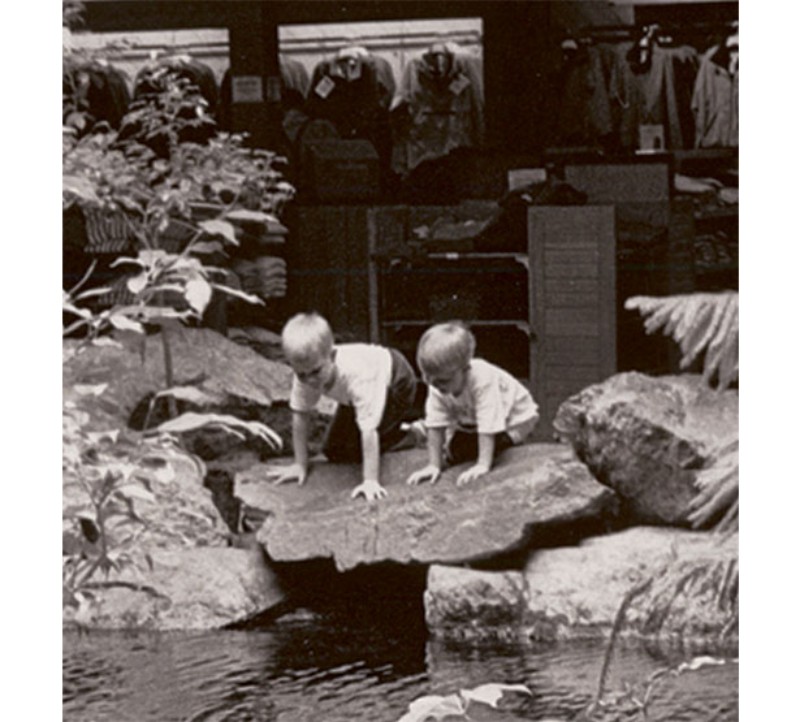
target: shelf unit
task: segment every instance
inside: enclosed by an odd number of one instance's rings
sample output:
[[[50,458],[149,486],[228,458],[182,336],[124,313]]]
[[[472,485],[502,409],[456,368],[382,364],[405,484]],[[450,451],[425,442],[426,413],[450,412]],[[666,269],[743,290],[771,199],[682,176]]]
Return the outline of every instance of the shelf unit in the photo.
[[[552,420],[560,404],[570,395],[616,372],[615,251],[615,219],[613,206],[550,207],[542,206],[528,209],[528,252],[423,252],[418,244],[408,242],[408,227],[402,208],[373,208],[368,215],[368,239],[370,340],[399,348],[413,363],[417,341],[427,326],[439,321],[458,319],[468,324],[477,337],[479,357],[498,364],[526,383],[539,404],[542,418],[538,432],[539,439],[552,438]]]
[[[524,254],[500,253],[442,252],[408,257],[388,257],[376,259],[375,269],[378,288],[375,324],[377,328],[376,337],[383,343],[397,347],[413,361],[417,341],[426,328],[436,322],[457,319],[467,322],[477,337],[480,356],[503,366],[527,384],[531,383],[531,361],[533,338],[529,309],[530,285],[528,256]]]

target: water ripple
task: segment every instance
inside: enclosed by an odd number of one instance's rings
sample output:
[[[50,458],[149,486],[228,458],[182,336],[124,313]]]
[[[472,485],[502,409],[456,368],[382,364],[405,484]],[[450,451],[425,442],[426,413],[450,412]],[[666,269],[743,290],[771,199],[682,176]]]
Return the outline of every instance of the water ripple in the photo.
[[[491,681],[527,685],[534,693],[515,711],[519,719],[570,718],[585,708],[594,695],[604,650],[600,644],[560,645],[556,647],[476,649],[410,640],[403,644],[400,633],[395,639],[363,629],[322,629],[310,623],[303,628],[155,635],[92,634],[79,636],[65,634],[63,648],[63,719],[67,722],[307,722],[397,722],[413,699],[428,694],[450,694]],[[653,695],[650,719],[655,721],[732,722],[738,719],[738,665],[730,664],[664,680]],[[608,687],[619,690],[627,682],[640,682],[672,660],[652,656],[637,645],[619,648],[611,668]]]

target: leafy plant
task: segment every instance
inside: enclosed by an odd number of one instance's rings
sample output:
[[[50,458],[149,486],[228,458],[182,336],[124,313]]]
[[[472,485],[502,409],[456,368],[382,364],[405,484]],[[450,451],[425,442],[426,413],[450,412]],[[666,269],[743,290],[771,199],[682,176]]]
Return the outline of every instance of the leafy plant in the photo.
[[[117,583],[109,580],[110,573],[153,564],[148,554],[135,556],[135,543],[147,526],[147,521],[136,510],[140,502],[155,503],[154,486],[171,480],[175,474],[170,464],[178,450],[164,439],[148,442],[120,438],[119,431],[88,432],[84,428],[86,414],[78,410],[72,402],[65,406],[63,434],[63,487],[67,502],[63,510],[63,547],[62,570],[63,600],[65,605],[79,607],[92,597],[97,589]],[[103,394],[104,386],[78,390],[95,395]],[[98,573],[105,579],[97,580]]]
[[[674,666],[658,669],[639,684],[626,684],[621,691],[607,692],[607,679],[615,647],[628,609],[634,600],[652,589],[655,581],[655,575],[644,580],[630,589],[624,597],[616,614],[610,637],[607,644],[599,678],[597,691],[593,700],[584,711],[579,714],[574,722],[598,722],[640,719],[644,721],[648,720],[648,710],[653,693],[658,685],[669,677],[676,677],[688,672],[692,672],[704,667],[727,664],[729,660],[708,656],[698,656]],[[680,579],[676,586],[680,588],[688,580]],[[722,589],[717,593],[720,597],[724,596],[727,589]],[[721,587],[727,587],[729,581],[727,577]],[[696,576],[697,568],[691,572]],[[700,568],[701,573],[706,571]]]
[[[710,384],[716,375],[718,388],[726,388],[738,379],[739,303],[738,291],[717,293],[699,293],[658,298],[642,296],[628,298],[624,307],[629,310],[639,310],[645,317],[645,329],[649,335],[660,329],[679,344],[682,352],[681,368],[687,368],[699,357],[703,356],[703,378]]]
[[[123,225],[135,248],[131,254],[118,257],[112,265],[125,272],[116,285],[125,298],[102,306],[96,302],[112,291],[112,286],[91,287],[94,263],[74,288],[63,292],[62,307],[70,321],[64,327],[64,335],[83,334],[83,344],[118,344],[120,338],[145,340],[154,333],[162,343],[166,386],[159,395],[170,400],[170,418],[155,439],[121,439],[115,430],[99,436],[82,431],[74,409],[65,408],[64,489],[71,502],[64,508],[64,603],[79,607],[99,586],[110,584],[109,573],[140,564],[131,551],[148,522],[137,512],[137,502],[153,501],[154,484],[169,471],[169,456],[177,452],[181,433],[208,424],[236,435],[251,434],[278,448],[282,440],[265,425],[216,414],[189,414],[178,417],[176,398],[187,398],[192,393],[174,382],[170,335],[179,325],[200,322],[215,292],[261,304],[262,300],[229,284],[230,274],[219,265],[238,244],[237,228],[241,223],[277,224],[277,215],[294,192],[274,166],[279,159],[268,151],[244,148],[244,134],[214,134],[207,144],[182,143],[182,131],[209,120],[186,109],[199,108],[196,89],[166,73],[160,93],[137,105],[123,122],[124,135],[107,129],[80,134],[86,128],[64,127],[62,159],[64,209],[77,203],[85,213],[107,214]],[[166,140],[166,152],[161,154],[147,144],[156,136]],[[69,108],[65,99],[65,114],[79,125],[80,107]],[[98,572],[105,574],[105,581],[97,581]],[[78,22],[73,12],[69,23]]]
[[[244,135],[220,134],[206,145],[179,142],[179,132],[187,120],[177,111],[164,114],[164,108],[181,107],[178,99],[195,91],[178,82],[166,82],[166,89],[152,101],[137,107],[132,114],[140,132],[124,141],[114,132],[90,134],[81,138],[67,132],[64,137],[63,162],[63,200],[65,208],[76,202],[87,212],[97,211],[112,214],[122,222],[139,249],[137,255],[118,258],[113,265],[131,268],[124,285],[130,300],[96,314],[80,304],[108,292],[108,288],[83,290],[87,277],[64,296],[64,310],[78,318],[64,330],[66,334],[85,331],[91,341],[110,328],[141,333],[156,327],[163,341],[167,386],[173,387],[168,330],[177,324],[200,320],[215,290],[252,303],[262,303],[261,299],[224,283],[229,272],[206,262],[207,257],[225,258],[228,247],[238,245],[236,227],[243,220],[267,225],[278,222],[275,215],[294,192],[274,167],[276,157],[270,152],[243,148]],[[165,133],[170,142],[167,159],[140,142],[154,133]],[[211,217],[198,218],[196,203],[212,201]],[[208,217],[208,205],[202,212]]]

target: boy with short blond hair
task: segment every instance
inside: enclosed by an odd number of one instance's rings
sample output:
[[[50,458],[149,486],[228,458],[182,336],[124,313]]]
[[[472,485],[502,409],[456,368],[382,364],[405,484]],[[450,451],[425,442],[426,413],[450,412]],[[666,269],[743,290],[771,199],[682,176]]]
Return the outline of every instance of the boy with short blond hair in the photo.
[[[418,344],[417,361],[423,380],[428,386],[425,415],[429,460],[428,466],[410,475],[407,482],[414,485],[424,481],[436,482],[445,463],[457,464],[477,457],[475,464],[458,476],[457,485],[465,484],[485,474],[492,468],[496,455],[510,446],[522,443],[529,438],[538,420],[538,407],[527,388],[505,370],[482,359],[474,357],[476,346],[475,336],[460,321],[434,325],[424,333]]]
[[[410,364],[398,351],[374,344],[356,343],[336,345],[328,322],[318,313],[302,313],[294,316],[286,323],[282,332],[282,344],[285,355],[294,372],[289,404],[292,411],[292,435],[294,451],[294,464],[284,469],[269,472],[276,484],[295,479],[301,484],[305,482],[309,469],[308,441],[311,412],[323,395],[337,402],[338,406],[326,435],[323,452],[330,462],[362,462],[363,482],[352,491],[353,498],[362,495],[368,500],[379,499],[387,494],[379,479],[380,453],[403,440],[405,433],[401,428],[402,422],[411,420],[417,385],[417,378]]]

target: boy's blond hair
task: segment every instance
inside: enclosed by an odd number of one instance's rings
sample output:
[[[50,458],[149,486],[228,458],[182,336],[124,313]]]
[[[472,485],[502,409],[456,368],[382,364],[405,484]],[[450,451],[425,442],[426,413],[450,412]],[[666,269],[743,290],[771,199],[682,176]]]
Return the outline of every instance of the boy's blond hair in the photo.
[[[297,314],[288,320],[284,326],[281,334],[283,351],[288,359],[303,361],[310,361],[324,358],[331,353],[334,343],[333,334],[329,324],[322,316],[315,312]]]
[[[426,330],[420,339],[417,349],[417,363],[421,371],[427,375],[452,372],[467,367],[474,355],[476,346],[476,341],[472,332],[461,322],[448,322],[435,325]]]

